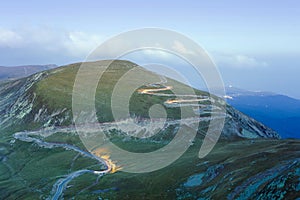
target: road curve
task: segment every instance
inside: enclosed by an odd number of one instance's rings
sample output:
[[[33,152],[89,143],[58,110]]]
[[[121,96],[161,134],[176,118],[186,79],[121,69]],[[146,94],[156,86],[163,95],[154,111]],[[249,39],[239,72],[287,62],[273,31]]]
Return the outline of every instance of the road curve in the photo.
[[[14,138],[21,141],[26,142],[35,143],[41,147],[50,149],[55,148],[63,148],[68,150],[72,150],[81,154],[82,155],[98,161],[101,166],[105,166],[106,170],[97,171],[85,169],[80,170],[73,172],[69,174],[64,178],[59,179],[54,185],[50,196],[48,199],[56,200],[60,198],[63,194],[63,192],[66,188],[69,182],[75,178],[83,174],[87,173],[91,173],[96,175],[101,176],[113,171],[113,167],[111,161],[104,158],[101,158],[89,152],[84,151],[77,147],[69,144],[58,143],[52,142],[47,142],[33,136],[38,136],[47,137],[57,132],[70,132],[74,131],[74,127],[70,126],[71,127],[67,127],[51,129],[46,130],[44,129],[36,131],[28,131],[18,132],[14,134]],[[166,96],[176,98],[174,99],[168,99],[165,103],[165,105],[170,106],[172,105],[176,107],[179,106],[194,105],[191,103],[197,103],[205,101],[212,101],[212,99],[207,96],[199,95],[180,95],[161,93],[163,91],[168,91],[172,90],[172,86],[159,86],[154,84],[151,88],[137,90],[141,94],[161,96]],[[203,121],[212,119],[209,117],[202,117],[201,120]],[[188,124],[194,121],[191,119],[187,119],[186,123]],[[193,97],[195,99],[189,99]],[[181,104],[186,103],[188,104]]]
[[[112,170],[112,167],[109,161],[102,158],[100,158],[91,153],[84,151],[77,147],[69,144],[46,142],[41,139],[39,139],[32,136],[35,135],[43,135],[48,130],[40,130],[38,131],[33,131],[31,132],[27,131],[19,132],[14,134],[14,138],[21,141],[26,142],[31,142],[35,143],[41,147],[46,148],[63,148],[68,150],[72,150],[79,153],[84,156],[97,160],[101,165],[106,167],[106,169],[100,171],[84,169],[76,171],[68,175],[64,178],[59,179],[53,186],[53,188],[51,194],[48,199],[55,200],[57,200],[62,196],[63,192],[66,188],[68,183],[75,178],[83,174],[87,173],[91,173],[100,176],[102,176],[108,173]],[[59,129],[56,129],[55,132],[59,132]],[[51,134],[55,133],[53,131]]]

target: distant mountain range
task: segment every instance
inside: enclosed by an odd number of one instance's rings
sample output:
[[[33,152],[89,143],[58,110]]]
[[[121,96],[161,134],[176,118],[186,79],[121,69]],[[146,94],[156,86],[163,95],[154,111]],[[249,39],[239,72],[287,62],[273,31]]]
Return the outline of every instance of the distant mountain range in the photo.
[[[0,81],[7,80],[16,79],[28,76],[41,71],[52,69],[57,67],[57,65],[53,64],[48,64],[46,65],[33,65],[15,66],[8,67],[6,66],[0,66]]]
[[[246,114],[270,127],[276,131],[284,138],[300,138],[300,100],[296,99],[283,95],[267,92],[254,92],[240,89],[232,87],[227,87],[226,90],[227,96],[225,96],[228,103],[237,109]]]

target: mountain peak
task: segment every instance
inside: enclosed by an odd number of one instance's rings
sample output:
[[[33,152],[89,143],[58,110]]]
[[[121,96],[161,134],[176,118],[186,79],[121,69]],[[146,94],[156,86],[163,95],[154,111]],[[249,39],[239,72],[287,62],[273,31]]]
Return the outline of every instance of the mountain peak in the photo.
[[[130,115],[140,118],[149,118],[148,112],[153,102],[163,105],[169,114],[170,119],[174,119],[178,118],[178,109],[182,106],[190,106],[197,114],[210,116],[212,107],[209,99],[214,98],[213,102],[224,101],[216,97],[209,97],[207,92],[200,91],[195,89],[195,93],[206,101],[203,105],[199,102],[194,102],[188,99],[177,99],[170,94],[171,89],[180,89],[184,93],[189,86],[174,80],[165,77],[161,80],[162,76],[156,74],[146,70],[134,63],[124,60],[102,60],[93,62],[81,63],[72,64],[55,69],[42,76],[35,75],[27,78],[23,84],[16,87],[14,82],[6,85],[0,94],[2,99],[6,99],[6,106],[2,107],[1,113],[16,113],[13,115],[3,115],[1,120],[2,122],[9,121],[14,124],[24,124],[31,122],[42,124],[44,127],[49,126],[55,126],[68,125],[72,124],[72,94],[75,78],[78,70],[81,65],[90,66],[96,65],[98,66],[110,64],[109,69],[101,78],[101,88],[98,87],[95,97],[97,102],[111,102],[111,96],[115,86],[123,75],[127,73],[132,68],[136,67],[135,75],[121,84],[124,90],[131,88],[136,79],[146,79],[152,76],[151,80],[157,80],[158,83],[150,83],[141,87],[144,87],[154,91],[154,87],[158,87],[161,91],[154,95],[145,93],[139,93],[137,89],[132,95],[130,107]],[[222,137],[227,138],[246,137],[250,136],[243,133],[252,133],[251,137],[275,138],[279,138],[278,134],[252,119],[248,118],[232,108],[228,106],[226,122],[230,124],[224,129]],[[98,113],[100,122],[111,122],[113,119],[109,104],[100,103],[98,109],[102,111]],[[204,107],[197,110],[197,106]],[[245,123],[240,123],[242,118]],[[187,95],[185,98],[192,98]],[[12,95],[14,98],[7,98]],[[173,104],[171,107],[169,101]]]

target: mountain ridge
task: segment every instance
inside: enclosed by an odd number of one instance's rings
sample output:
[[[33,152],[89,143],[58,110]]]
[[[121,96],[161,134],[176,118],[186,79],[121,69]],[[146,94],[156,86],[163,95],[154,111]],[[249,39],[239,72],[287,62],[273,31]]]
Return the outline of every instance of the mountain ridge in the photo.
[[[1,94],[5,93],[6,91],[13,90],[10,86],[15,84],[19,86],[20,82],[26,82],[25,87],[21,87],[18,92],[23,94],[18,97],[18,94],[10,93],[4,97],[2,101],[2,107],[0,111],[4,116],[9,118],[8,113],[14,113],[10,116],[16,116],[17,120],[15,121],[22,121],[26,122],[33,121],[37,123],[42,123],[44,128],[50,125],[65,125],[70,124],[72,120],[71,107],[71,96],[73,84],[77,70],[82,63],[76,63],[67,66],[63,66],[52,70],[39,73],[27,78],[15,81],[15,82],[2,85]],[[242,114],[230,107],[226,110],[235,116],[240,116],[239,121],[233,118],[226,118],[227,122],[230,121],[234,124],[238,124],[241,119],[247,120],[240,129],[246,128],[247,131],[258,132],[254,134],[258,137],[270,137],[280,138],[274,131]],[[119,71],[120,70],[126,70],[121,72],[124,73],[128,70],[123,66],[137,67],[136,64],[126,61],[114,61]],[[6,106],[5,99],[9,99],[6,96],[14,96],[18,101]],[[144,70],[139,68],[140,72],[148,75],[150,72]],[[241,132],[235,131],[236,136],[240,137],[243,136]],[[7,119],[0,120],[0,125],[4,126],[3,122],[9,120]],[[107,79],[112,80],[114,75],[110,74]],[[226,137],[232,135],[228,133],[225,133]],[[96,64],[100,62],[91,62],[91,64]],[[265,135],[264,130],[270,135]],[[258,126],[255,128],[250,128],[253,126]],[[102,62],[111,62],[109,61],[99,61]],[[119,70],[118,65],[122,65],[120,68]],[[43,120],[39,122],[39,118]],[[42,115],[46,113],[49,112],[44,116]],[[182,83],[175,83],[179,85]],[[142,110],[141,112],[146,112]]]
[[[284,95],[266,92],[260,93],[237,89],[231,90],[228,87],[227,93],[228,97],[226,99],[228,103],[236,108],[242,112],[250,116],[255,119],[260,121],[277,131],[284,138],[299,138],[300,136],[299,134],[300,128],[299,124],[300,120],[300,100],[295,99]]]
[[[262,124],[238,111],[230,105],[226,105],[226,116],[217,108],[225,103],[223,99],[202,91],[194,90],[194,95],[179,94],[176,98],[169,88],[173,87],[185,92],[187,86],[172,79],[160,79],[160,75],[148,71],[131,62],[123,61],[115,61],[115,63],[103,73],[96,90],[95,99],[98,123],[83,127],[93,139],[89,141],[92,149],[84,143],[73,122],[72,105],[73,84],[81,62],[38,73],[28,77],[0,84],[0,131],[0,199],[18,199],[22,198],[39,199],[77,198],[82,199],[199,199],[254,199],[281,198],[294,199],[299,197],[300,164],[299,155],[299,140],[281,140],[276,132]],[[93,128],[100,128],[110,141],[122,149],[134,153],[149,153],[164,147],[169,144],[176,134],[179,127],[183,127],[186,132],[197,131],[194,139],[189,141],[188,149],[178,159],[168,166],[149,173],[128,173],[123,171],[118,159],[108,151],[107,144],[99,144],[93,134]],[[129,105],[129,118],[114,120],[109,102],[118,81],[133,69],[137,71],[121,84],[121,88],[130,94]],[[212,116],[225,118],[225,124],[221,137],[210,153],[205,158],[199,158],[199,150],[202,146]],[[155,76],[154,83],[150,81],[135,89],[132,94],[128,88],[140,77],[145,78]],[[150,111],[158,104],[165,107],[165,115],[156,115],[159,110]],[[102,69],[107,61],[87,63],[93,67]],[[181,105],[185,108],[193,108],[182,117],[180,110]],[[158,162],[166,160],[165,155],[158,155]],[[150,160],[146,164],[156,166],[157,162]],[[162,130],[153,136],[151,131],[158,129]],[[167,115],[165,119],[159,117]]]
[[[46,64],[44,65],[33,65],[15,66],[0,66],[0,81],[14,80],[15,79],[26,77],[38,72],[51,69],[58,67],[57,65],[53,64]]]

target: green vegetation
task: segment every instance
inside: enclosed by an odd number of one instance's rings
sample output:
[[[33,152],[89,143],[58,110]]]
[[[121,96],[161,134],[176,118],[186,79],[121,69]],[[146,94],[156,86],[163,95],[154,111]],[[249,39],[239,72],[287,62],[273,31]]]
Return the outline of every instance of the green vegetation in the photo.
[[[194,199],[198,197],[217,199],[223,199],[250,178],[278,166],[290,165],[290,161],[298,159],[300,146],[298,141],[281,140],[245,140],[234,138],[230,141],[222,139],[208,156],[203,159],[198,159],[198,153],[208,126],[208,122],[202,121],[199,126],[198,133],[193,145],[176,162],[165,168],[154,172],[142,174],[131,174],[120,171],[103,176],[97,181],[98,176],[91,174],[85,174],[74,179],[69,183],[64,195],[64,199],[98,199],[98,197],[112,199]],[[23,119],[8,127],[1,133],[0,142],[0,199],[32,199],[47,198],[55,182],[66,175],[81,169],[99,170],[100,166],[96,161],[72,151],[61,148],[46,149],[35,144],[13,140],[12,134],[18,131],[39,129],[45,126],[64,126],[72,124],[71,105],[74,80],[81,63],[77,63],[46,72],[41,80],[37,81],[24,96],[34,99],[33,110]],[[136,68],[136,74],[122,84],[122,92],[130,95],[130,88],[134,88],[134,83],[147,77],[160,81],[159,76],[143,69],[128,61],[116,61],[106,70],[98,84],[95,99],[98,121],[103,122],[113,121],[111,106],[111,97],[114,89],[120,78],[132,69]],[[174,136],[177,124],[168,127],[159,134],[144,139],[131,137],[117,130],[112,130],[107,133],[111,141],[123,149],[133,152],[150,152],[167,145]],[[149,109],[156,104],[161,104],[166,108],[167,118],[173,120],[181,117],[181,110],[177,107],[166,107],[163,103],[171,97],[148,94],[139,94],[138,89],[150,89],[154,87],[147,84],[137,87],[129,100],[129,113],[139,121],[149,117]],[[284,185],[284,188],[298,188],[296,180],[300,177],[299,162],[293,165],[285,171],[274,171],[276,178],[265,183],[256,183],[261,191],[267,193],[271,185]],[[64,143],[76,146],[84,150],[85,148],[78,136],[74,133],[66,133],[58,132],[42,140],[49,142]],[[187,86],[168,78],[166,84],[183,93],[187,90]],[[106,61],[89,63],[92,65],[99,66],[99,70],[103,70],[102,66]],[[46,113],[41,119],[34,121],[41,109]],[[206,92],[195,90],[196,95],[209,96]],[[190,187],[187,183],[197,177],[194,186]],[[161,88],[165,87],[163,83],[156,83],[155,88]],[[185,117],[191,117],[195,116],[191,109]],[[286,197],[292,199],[296,197],[291,191]],[[24,83],[26,79],[22,79],[12,90]],[[56,123],[48,122],[50,114],[58,113],[50,117]],[[173,94],[173,91],[167,90],[163,94]],[[243,130],[242,124],[233,128]],[[200,116],[207,117],[211,115],[207,113]],[[249,120],[242,122],[248,126]],[[200,103],[210,105],[209,101]],[[123,98],[117,94],[116,98]]]
[[[159,76],[143,69],[130,62],[124,61],[114,61],[104,73],[99,81],[95,97],[95,103],[99,122],[105,122],[112,121],[113,119],[111,108],[111,97],[114,89],[121,77],[131,70],[135,69],[134,72],[134,76],[130,76],[130,81],[122,82],[122,93],[130,95],[130,88],[133,88],[135,83],[139,82],[143,79],[155,80],[160,81]],[[50,75],[37,83],[34,90],[37,96],[38,103],[35,106],[35,111],[44,106],[51,112],[64,109],[71,110],[73,86],[75,78],[81,64],[81,62],[54,70]],[[151,106],[155,104],[162,104],[170,97],[165,97],[150,95],[146,96],[138,93],[137,90],[145,87],[140,86],[132,95],[130,99],[129,109],[131,115],[146,118],[148,117],[148,111]],[[167,79],[168,85],[172,85],[176,90],[182,93],[190,88],[187,86],[171,79]],[[180,108],[167,108],[168,118],[173,119],[180,118]],[[91,63],[91,65],[99,66],[95,69],[104,71],[103,65],[105,61]],[[194,91],[198,95],[208,95],[206,92]],[[164,92],[172,94],[171,90]],[[96,73],[92,69],[89,73]],[[122,98],[122,96],[120,97],[117,94],[117,98]],[[87,74],[85,75],[88,77],[91,75]]]
[[[72,151],[67,151],[63,148],[47,149],[40,147],[35,144],[17,141],[14,145],[13,151],[6,155],[6,160],[1,162],[0,167],[0,188],[5,188],[5,192],[1,189],[0,199],[14,199],[24,197],[29,198],[38,198],[39,195],[44,195],[46,198],[49,195],[53,185],[57,180],[59,178],[73,171],[76,171],[83,168],[99,169],[98,163],[96,161],[89,158],[83,157],[77,153]],[[69,137],[64,136],[69,141],[75,141],[73,137],[69,135]],[[49,140],[53,140],[52,136]]]
[[[51,142],[64,143],[76,146],[82,149],[86,149],[85,148],[80,139],[78,135],[74,133],[63,133],[57,132],[59,133],[56,133],[47,137],[44,139],[43,140],[47,142]]]
[[[218,191],[205,196],[211,196],[214,199],[221,199],[233,189],[238,186],[249,177],[273,167],[286,160],[293,160],[299,156],[295,153],[286,155],[285,150],[288,146],[294,153],[299,147],[299,142],[289,142],[258,140],[254,141],[256,145],[254,149],[252,142],[247,140],[243,140],[230,143],[224,141],[219,143],[210,155],[204,159],[197,158],[200,142],[191,147],[181,158],[171,165],[165,168],[155,172],[144,174],[131,174],[119,172],[105,176],[98,184],[86,191],[86,194],[95,191],[107,188],[117,188],[117,191],[110,191],[99,196],[110,199],[154,199],[163,198],[172,199],[176,198],[176,191],[183,190],[182,192],[198,195],[207,188],[214,186],[218,188]],[[190,188],[185,188],[181,185],[187,181],[189,177],[195,174],[207,172],[211,168],[211,177],[207,176],[202,185],[199,181],[199,186]],[[71,193],[66,193],[66,197],[72,197]],[[217,166],[225,165],[219,168]],[[215,172],[215,178],[212,177]],[[212,180],[208,181],[211,178]]]
[[[159,198],[172,199],[189,195],[191,200],[200,194],[203,196],[210,196],[217,199],[222,198],[244,182],[249,178],[276,166],[282,165],[286,162],[297,159],[300,146],[298,141],[262,140],[238,140],[229,142],[225,140],[221,140],[210,154],[202,160],[197,157],[200,146],[201,146],[203,137],[199,134],[194,143],[182,157],[169,166],[160,170],[154,172],[141,174],[131,174],[119,171],[113,174],[108,174],[96,181],[98,177],[91,174],[86,174],[76,178],[68,184],[70,187],[64,193],[64,198],[68,199],[75,196],[79,199],[90,198],[95,199],[99,197],[111,199],[155,199]],[[18,198],[16,197],[37,198],[38,194],[47,197],[51,190],[54,183],[64,175],[82,169],[90,169],[99,170],[99,165],[93,160],[83,157],[72,151],[66,151],[60,148],[50,149],[44,149],[34,144],[30,144],[16,141],[14,151],[8,155],[9,159],[5,162],[1,163],[0,185],[5,186],[7,192],[1,194],[1,198]],[[46,141],[80,144],[79,138],[69,133],[56,133],[45,139]],[[141,143],[134,141],[122,142],[118,138],[119,134],[115,134],[113,138],[115,143],[125,149],[138,151],[141,147]],[[183,186],[193,175],[204,173],[202,180],[197,180],[197,184],[192,187]],[[162,145],[149,142],[143,144],[147,147],[139,151],[143,152],[159,147]],[[287,179],[286,184],[296,185],[297,182]],[[218,187],[217,192],[210,193],[206,191]],[[285,172],[292,174],[292,170]],[[285,176],[282,173],[276,176]],[[261,185],[263,190],[265,185]]]

